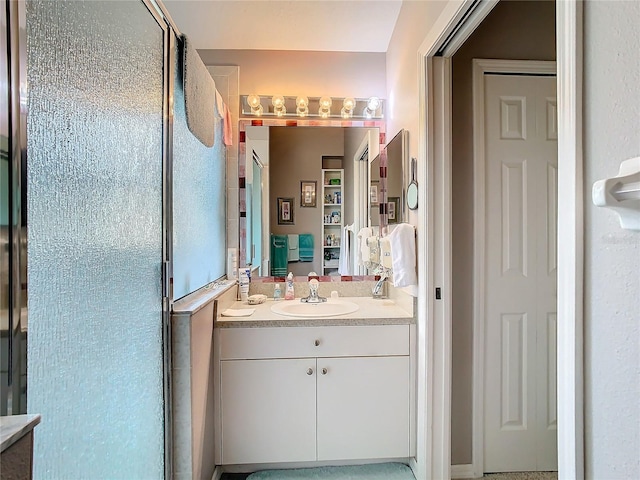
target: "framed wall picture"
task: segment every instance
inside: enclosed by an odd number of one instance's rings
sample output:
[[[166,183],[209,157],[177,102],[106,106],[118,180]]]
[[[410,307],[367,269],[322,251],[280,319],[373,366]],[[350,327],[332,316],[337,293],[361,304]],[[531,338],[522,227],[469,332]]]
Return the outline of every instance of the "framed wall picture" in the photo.
[[[317,181],[301,181],[301,207],[316,207],[316,193]]]
[[[287,197],[277,197],[278,219],[278,225],[294,225],[294,199]]]
[[[387,212],[388,216],[387,217],[389,223],[398,223],[398,218],[400,214],[399,207],[400,209],[400,197],[389,197],[389,200],[387,204]]]

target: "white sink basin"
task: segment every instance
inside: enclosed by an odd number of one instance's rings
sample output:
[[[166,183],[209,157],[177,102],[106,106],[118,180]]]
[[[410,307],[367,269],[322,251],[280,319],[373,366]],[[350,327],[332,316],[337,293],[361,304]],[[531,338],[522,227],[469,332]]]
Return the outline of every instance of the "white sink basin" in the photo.
[[[303,303],[296,299],[293,301],[281,301],[276,303],[271,306],[271,310],[275,313],[280,315],[296,317],[323,317],[344,315],[355,312],[359,309],[358,305],[349,301],[329,301],[321,303]]]

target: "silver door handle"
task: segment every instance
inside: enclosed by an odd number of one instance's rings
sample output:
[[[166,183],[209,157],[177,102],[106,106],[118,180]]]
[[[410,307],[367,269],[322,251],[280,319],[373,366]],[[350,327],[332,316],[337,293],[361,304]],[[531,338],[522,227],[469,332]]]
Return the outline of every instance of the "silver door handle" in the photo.
[[[322,371],[322,375],[326,375],[328,373],[328,369],[327,368],[323,368]]]
[[[306,373],[308,374],[306,375],[311,375],[313,374],[313,370],[312,368],[308,368]]]

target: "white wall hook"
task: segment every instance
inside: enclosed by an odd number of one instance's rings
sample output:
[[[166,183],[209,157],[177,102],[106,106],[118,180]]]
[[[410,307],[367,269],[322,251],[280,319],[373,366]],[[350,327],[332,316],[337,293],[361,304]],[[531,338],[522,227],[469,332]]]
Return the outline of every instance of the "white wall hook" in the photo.
[[[621,163],[618,175],[615,177],[596,181],[593,186],[592,193],[593,203],[597,206],[606,207],[612,209],[619,215],[622,228],[640,231],[640,157],[636,157],[631,159],[626,160]]]

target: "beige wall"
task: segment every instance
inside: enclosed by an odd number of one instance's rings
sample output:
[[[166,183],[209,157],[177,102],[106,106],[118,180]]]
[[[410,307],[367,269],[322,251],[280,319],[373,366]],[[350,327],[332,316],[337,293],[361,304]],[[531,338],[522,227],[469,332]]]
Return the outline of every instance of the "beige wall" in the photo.
[[[419,63],[418,51],[425,38],[447,3],[443,1],[404,1],[388,48],[386,59],[387,71],[386,75],[387,91],[387,141],[391,140],[402,128],[409,131],[409,158],[418,157],[419,139],[419,75],[418,71]],[[408,211],[408,222],[417,225],[417,211]],[[419,163],[425,159],[418,159]]]
[[[453,244],[452,287],[453,293],[452,316],[452,464],[471,464],[473,330],[472,326],[473,272],[473,128],[472,101],[472,58],[555,60],[555,3],[551,1],[504,1],[499,3],[479,27],[453,57],[452,65],[453,73],[452,99],[453,159],[452,192],[453,212]]]
[[[344,156],[344,132],[342,128],[287,127],[270,127],[270,151],[269,155],[270,171],[270,221],[272,234],[291,234],[312,233],[314,237],[314,262],[290,262],[289,269],[296,275],[306,275],[311,271],[322,273],[322,224],[321,220],[322,210],[320,194],[322,194],[322,155]],[[277,225],[277,197],[292,197],[294,201],[294,217],[295,225]],[[316,207],[300,207],[300,181],[317,181]]]
[[[353,96],[366,98],[370,96],[385,97],[386,88],[385,69],[385,53],[329,52],[287,51],[248,50],[198,50],[205,65],[236,65],[240,67],[240,95],[253,93],[270,95],[279,94],[291,96],[301,95],[312,96],[328,95],[335,97]]]

